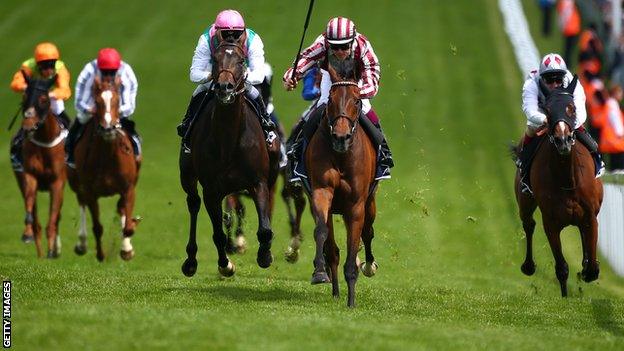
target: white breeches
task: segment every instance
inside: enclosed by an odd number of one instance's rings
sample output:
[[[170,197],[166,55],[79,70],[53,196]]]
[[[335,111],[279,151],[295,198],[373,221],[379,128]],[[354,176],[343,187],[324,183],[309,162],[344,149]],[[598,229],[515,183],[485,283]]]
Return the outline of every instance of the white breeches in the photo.
[[[322,79],[321,77],[320,90],[321,94],[318,100],[318,105],[328,102],[332,83],[331,84],[331,79],[329,73],[325,70],[321,69]],[[365,114],[369,112],[372,106],[369,99],[361,99],[362,105],[362,112]]]
[[[50,101],[50,107],[53,114],[57,116],[65,110],[64,102],[65,101],[61,99],[51,98]]]

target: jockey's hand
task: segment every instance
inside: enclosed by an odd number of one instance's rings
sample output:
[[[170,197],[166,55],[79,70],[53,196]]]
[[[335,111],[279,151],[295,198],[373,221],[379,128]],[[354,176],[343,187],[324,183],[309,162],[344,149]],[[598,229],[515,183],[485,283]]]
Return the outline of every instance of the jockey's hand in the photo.
[[[53,92],[49,92],[48,95],[50,99],[55,99],[56,97],[55,93]]]
[[[290,78],[288,78],[283,81],[283,85],[284,87],[287,91],[291,91],[295,89],[297,85],[297,81]]]

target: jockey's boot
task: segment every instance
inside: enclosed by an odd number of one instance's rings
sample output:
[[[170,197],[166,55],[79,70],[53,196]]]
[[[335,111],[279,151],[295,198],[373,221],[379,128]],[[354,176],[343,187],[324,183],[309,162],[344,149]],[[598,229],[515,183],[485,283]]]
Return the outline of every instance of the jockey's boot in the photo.
[[[64,110],[57,116],[59,121],[61,124],[65,129],[69,129],[69,128],[71,124],[71,120],[69,116],[67,114],[65,110]]]
[[[135,122],[128,117],[125,117],[120,120],[123,129],[129,134],[135,157],[138,160],[141,156],[141,143],[142,139],[136,130]]]
[[[21,127],[13,138],[11,142],[10,153],[10,158],[13,170],[17,172],[23,172],[23,162],[22,147],[23,141],[25,134]]]
[[[68,166],[75,169],[74,153],[74,149],[76,144],[82,133],[83,126],[77,118],[74,122],[70,127],[65,143],[66,160],[65,161]]]
[[[383,135],[383,139],[379,147],[379,157],[378,159],[375,180],[386,179],[391,178],[390,173],[390,168],[394,167],[394,163],[392,158],[392,154],[390,150],[386,139],[382,129],[380,123],[373,123],[374,125],[379,131]]]
[[[595,164],[595,173],[597,178],[603,175],[605,171],[605,165],[598,150],[598,145],[593,139],[583,126],[575,130],[576,135],[578,140],[586,147],[592,156]]]
[[[522,192],[526,194],[532,194],[532,191],[530,187],[530,178],[529,173],[531,161],[533,157],[539,143],[539,138],[535,137],[531,137],[525,134],[522,147],[520,153],[516,162],[517,167],[520,169],[520,187]]]
[[[254,102],[258,107],[260,115],[260,120],[261,124],[265,137],[266,141],[269,145],[277,137],[276,130],[276,124],[272,121],[270,116],[267,112],[266,106],[262,97],[260,93],[254,100]]]
[[[293,159],[293,152],[292,147],[299,139],[304,126],[306,121],[304,118],[300,118],[299,120],[292,129],[289,137],[286,142],[287,154],[289,159]]]
[[[190,126],[197,113],[199,112],[200,107],[203,103],[204,99],[208,93],[207,91],[202,91],[193,96],[190,101],[184,116],[181,122],[177,127],[177,134],[181,137],[185,137]]]

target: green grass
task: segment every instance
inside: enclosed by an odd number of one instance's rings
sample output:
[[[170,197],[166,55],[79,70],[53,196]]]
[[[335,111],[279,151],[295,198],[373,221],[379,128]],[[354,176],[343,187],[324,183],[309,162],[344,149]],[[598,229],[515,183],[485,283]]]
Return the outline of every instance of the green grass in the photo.
[[[255,215],[247,224],[250,253],[232,257],[238,268],[234,279],[219,279],[208,217],[202,209],[199,227],[198,273],[189,280],[180,271],[187,239],[188,218],[183,194],[177,179],[177,138],[174,131],[194,87],[188,80],[188,68],[197,38],[219,9],[235,6],[230,3],[161,1],[147,3],[110,0],[87,6],[80,2],[2,1],[0,16],[0,33],[5,51],[0,57],[0,78],[6,82],[39,40],[56,41],[74,77],[102,46],[116,46],[135,69],[140,82],[136,120],[145,142],[144,165],[139,183],[136,213],[144,217],[133,240],[137,255],[132,262],[121,262],[113,199],[101,200],[108,258],[102,264],[95,261],[92,235],[86,257],[76,257],[71,250],[76,239],[78,208],[73,194],[67,188],[61,225],[64,255],[58,260],[35,259],[35,249],[19,242],[23,225],[23,205],[6,157],[0,159],[0,224],[0,276],[13,280],[13,344],[16,349],[368,349],[621,349],[624,344],[624,283],[603,263],[600,279],[591,285],[576,281],[575,273],[580,270],[580,240],[575,229],[563,233],[564,251],[570,265],[569,298],[561,299],[548,243],[539,225],[534,242],[538,270],[534,277],[524,277],[518,269],[524,258],[524,241],[512,188],[514,168],[506,153],[506,143],[521,136],[525,120],[520,109],[521,79],[494,0],[384,2],[374,1],[317,2],[305,43],[311,42],[332,15],[349,15],[371,41],[382,63],[381,91],[373,103],[384,124],[397,163],[392,180],[383,183],[378,192],[378,213],[373,248],[380,267],[377,277],[358,279],[356,309],[346,309],[346,286],[341,275],[341,299],[333,300],[330,285],[310,286],[313,253],[312,222],[306,208],[304,223],[305,239],[299,263],[288,265],[281,254],[288,242],[288,226],[283,203],[277,202],[275,218],[274,265],[265,271],[255,265]],[[307,2],[243,1],[239,6],[248,24],[263,37],[267,57],[275,67],[277,83],[296,52]],[[306,106],[298,92],[288,94],[275,85],[275,106],[287,127]],[[7,90],[0,90],[0,108],[8,119],[19,97]],[[339,224],[337,238],[345,260],[344,231]],[[7,155],[9,135],[6,131],[1,153]],[[47,205],[47,194],[38,198]]]

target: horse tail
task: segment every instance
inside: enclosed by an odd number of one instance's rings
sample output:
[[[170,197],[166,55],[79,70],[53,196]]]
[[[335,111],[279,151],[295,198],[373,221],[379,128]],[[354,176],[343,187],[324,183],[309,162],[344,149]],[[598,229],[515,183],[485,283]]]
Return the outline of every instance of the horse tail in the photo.
[[[514,142],[509,142],[508,146],[508,150],[511,158],[515,163],[518,159],[520,154],[521,148],[519,144],[515,144]]]

